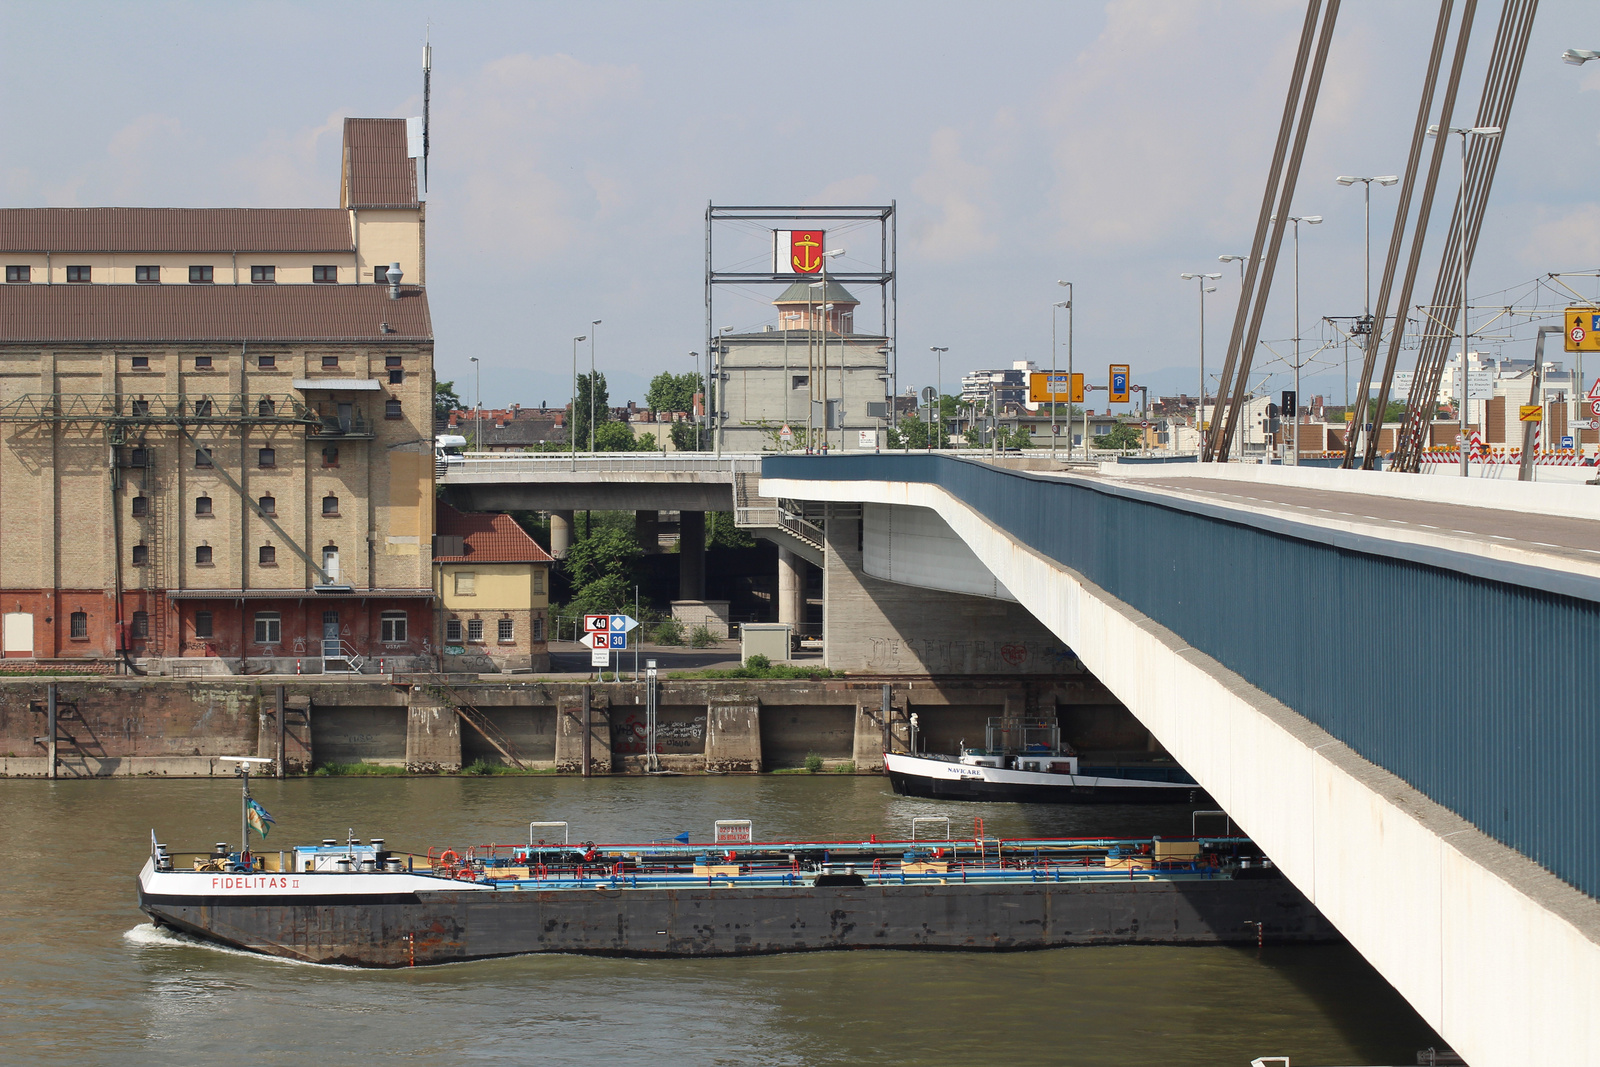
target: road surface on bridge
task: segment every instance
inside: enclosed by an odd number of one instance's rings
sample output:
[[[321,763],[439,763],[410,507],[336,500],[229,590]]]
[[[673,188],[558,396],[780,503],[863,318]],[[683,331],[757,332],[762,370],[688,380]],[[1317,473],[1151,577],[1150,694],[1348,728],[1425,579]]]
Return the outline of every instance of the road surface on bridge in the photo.
[[[1361,522],[1397,529],[1423,530],[1437,536],[1457,536],[1495,542],[1532,553],[1571,560],[1591,567],[1600,564],[1600,522],[1576,518],[1531,514],[1517,511],[1250,482],[1187,477],[1170,479],[1138,478],[1125,484],[1183,494],[1193,499],[1203,499],[1296,517]]]

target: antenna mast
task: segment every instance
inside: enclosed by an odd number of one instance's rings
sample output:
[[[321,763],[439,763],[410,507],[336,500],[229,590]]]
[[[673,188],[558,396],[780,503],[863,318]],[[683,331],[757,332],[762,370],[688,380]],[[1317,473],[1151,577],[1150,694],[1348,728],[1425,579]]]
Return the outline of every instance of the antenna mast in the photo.
[[[423,179],[424,195],[427,190],[428,157],[429,149],[429,112],[431,85],[431,45],[429,41],[432,26],[425,34],[425,43],[423,57],[424,107],[422,138],[423,144]]]

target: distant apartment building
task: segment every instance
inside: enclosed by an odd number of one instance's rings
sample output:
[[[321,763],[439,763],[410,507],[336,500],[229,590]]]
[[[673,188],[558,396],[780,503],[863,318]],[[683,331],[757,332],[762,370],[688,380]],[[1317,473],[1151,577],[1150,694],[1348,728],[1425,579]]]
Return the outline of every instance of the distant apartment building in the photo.
[[[1023,405],[1028,399],[1028,374],[1038,369],[1032,361],[1014,361],[1009,369],[974,370],[962,376],[960,397],[964,402],[987,404],[993,398],[997,408]]]
[[[398,668],[432,666],[433,334],[425,292],[424,213],[401,119],[350,119],[345,121],[338,208],[270,209],[49,208],[0,210],[0,255],[7,269],[0,300],[0,624],[5,657],[135,662],[152,671],[209,673],[360,668],[377,657]]]

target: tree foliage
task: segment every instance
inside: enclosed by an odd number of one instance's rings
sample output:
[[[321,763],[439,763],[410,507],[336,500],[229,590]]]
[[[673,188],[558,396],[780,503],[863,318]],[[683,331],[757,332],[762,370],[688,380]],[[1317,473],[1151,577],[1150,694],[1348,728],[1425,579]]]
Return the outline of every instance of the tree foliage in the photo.
[[[693,412],[694,395],[703,392],[704,386],[701,376],[692,371],[676,374],[664,370],[651,380],[646,397],[647,406],[654,412]]]
[[[703,451],[705,447],[705,434],[701,427],[692,422],[676,422],[671,425],[669,433],[675,449],[688,452]]]
[[[598,426],[610,421],[609,395],[605,375],[597,371],[592,374],[583,374],[578,377],[575,409],[570,420],[578,451],[589,450],[590,430],[591,391],[593,395],[594,420],[598,431]]]
[[[460,409],[464,406],[462,401],[455,391],[453,381],[436,381],[434,389],[433,417],[436,422],[446,421],[451,411]]]
[[[742,548],[755,547],[755,540],[750,534],[736,526],[734,514],[727,512],[712,512],[707,515],[705,527],[707,547]]]
[[[631,513],[607,514],[570,547],[564,564],[568,573],[573,593],[569,607],[580,613],[607,613],[631,603],[635,584],[634,565],[642,551],[630,521]]]
[[[1106,449],[1127,449],[1139,447],[1141,440],[1141,434],[1137,427],[1123,423],[1114,427],[1106,434],[1095,439],[1096,447]]]
[[[627,452],[636,450],[637,444],[633,430],[627,423],[612,421],[603,421],[596,427],[595,438],[595,451],[600,452]]]

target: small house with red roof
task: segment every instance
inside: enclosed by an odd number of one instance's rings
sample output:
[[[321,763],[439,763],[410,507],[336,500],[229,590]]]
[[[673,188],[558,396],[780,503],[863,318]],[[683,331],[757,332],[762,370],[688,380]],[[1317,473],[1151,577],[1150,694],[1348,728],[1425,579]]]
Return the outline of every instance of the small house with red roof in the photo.
[[[444,670],[483,673],[549,669],[548,637],[549,569],[552,559],[508,514],[463,513],[442,502],[437,504],[433,563],[436,596],[439,609],[438,635]]]

